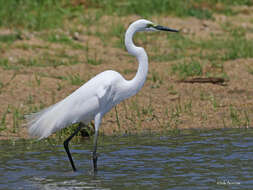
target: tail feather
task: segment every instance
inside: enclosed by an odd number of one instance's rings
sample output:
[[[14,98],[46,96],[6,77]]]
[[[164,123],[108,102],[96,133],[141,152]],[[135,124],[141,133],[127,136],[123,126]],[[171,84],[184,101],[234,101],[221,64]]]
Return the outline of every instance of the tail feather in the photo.
[[[39,139],[45,138],[51,135],[55,130],[56,119],[55,115],[51,113],[56,107],[57,104],[56,104],[44,109],[39,112],[30,114],[25,116],[29,130],[28,130],[30,135],[33,136],[39,137]]]

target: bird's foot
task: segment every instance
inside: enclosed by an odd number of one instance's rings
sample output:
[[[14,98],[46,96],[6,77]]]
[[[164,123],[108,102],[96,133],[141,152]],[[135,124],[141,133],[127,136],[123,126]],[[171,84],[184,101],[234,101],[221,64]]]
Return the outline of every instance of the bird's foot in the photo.
[[[94,174],[98,173],[97,172],[97,163],[98,157],[96,153],[97,152],[93,152],[91,153],[92,165],[92,171],[90,171]]]
[[[98,158],[96,154],[97,153],[93,153],[92,157],[93,161],[93,169],[94,173],[97,173],[97,162]]]

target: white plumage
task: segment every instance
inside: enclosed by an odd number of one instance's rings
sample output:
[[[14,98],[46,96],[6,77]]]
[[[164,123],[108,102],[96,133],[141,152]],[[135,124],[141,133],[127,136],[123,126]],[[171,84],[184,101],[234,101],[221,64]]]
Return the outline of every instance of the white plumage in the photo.
[[[53,133],[73,123],[82,122],[86,124],[95,118],[95,129],[98,130],[102,118],[110,109],[121,101],[135,94],[140,90],[144,83],[148,72],[148,60],[147,55],[144,49],[140,47],[136,47],[132,42],[132,38],[136,31],[145,30],[146,24],[152,24],[152,22],[142,19],[133,23],[127,30],[125,38],[125,44],[129,53],[137,57],[139,63],[139,67],[136,76],[130,81],[126,80],[117,72],[111,70],[105,71],[97,75],[67,97],[59,102],[37,113],[32,114],[27,117],[30,135],[39,137],[39,139],[45,138],[49,136]]]
[[[40,139],[45,138],[49,136],[56,131],[57,131],[74,123],[81,122],[88,124],[99,112],[103,116],[107,112],[115,105],[121,101],[120,97],[124,87],[121,84],[127,81],[118,73],[114,71],[104,71],[93,78],[86,83],[67,97],[59,102],[37,113],[32,114],[27,117],[28,121],[30,135],[39,137]]]
[[[40,139],[45,138],[57,131],[74,123],[80,122],[86,124],[94,119],[95,127],[95,132],[93,158],[94,170],[96,169],[97,156],[96,155],[96,150],[98,131],[102,118],[110,109],[123,100],[136,94],[143,86],[148,72],[148,57],[145,51],[142,47],[136,47],[132,40],[135,33],[139,31],[153,31],[162,30],[174,32],[178,31],[161,26],[155,25],[148,20],[140,19],[131,24],[127,30],[125,36],[125,45],[129,53],[137,58],[139,64],[136,76],[131,80],[126,80],[117,72],[111,70],[102,72],[91,79],[67,97],[59,102],[37,113],[32,114],[27,117],[30,135],[36,136]],[[76,170],[75,166],[68,148],[68,143],[75,134],[79,131],[81,127],[79,127],[76,132],[69,137],[63,144],[68,155],[74,171]]]

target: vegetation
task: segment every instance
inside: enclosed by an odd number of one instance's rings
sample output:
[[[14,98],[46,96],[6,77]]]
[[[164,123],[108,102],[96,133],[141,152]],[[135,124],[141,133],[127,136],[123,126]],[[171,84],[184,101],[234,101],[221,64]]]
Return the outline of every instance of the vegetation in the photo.
[[[120,72],[128,79],[133,78],[137,67],[135,58],[126,53],[124,45],[124,33],[129,23],[138,18],[147,18],[161,24],[182,30],[179,34],[165,33],[141,33],[135,36],[135,42],[147,50],[151,64],[149,74],[144,89],[137,96],[125,101],[107,114],[103,122],[102,133],[109,134],[144,132],[151,130],[160,131],[176,131],[180,128],[231,127],[246,127],[252,125],[251,119],[253,115],[252,107],[253,57],[253,39],[252,0],[191,0],[187,1],[179,0],[175,1],[169,0],[119,0],[25,0],[0,0],[0,21],[0,132],[0,136],[8,138],[14,136],[25,137],[26,131],[23,127],[25,114],[38,111],[49,105],[53,104],[65,97],[96,74],[106,69],[112,69]],[[177,83],[183,79],[194,78],[220,78],[229,80],[228,86],[223,85]],[[77,125],[57,133],[59,137],[70,134]],[[90,135],[93,130],[86,129]]]
[[[144,1],[138,0],[123,0],[119,1],[115,0],[89,0],[83,1],[81,0],[77,1],[59,0],[61,1],[53,0],[38,0],[34,1],[26,0],[8,0],[10,1],[0,0],[0,17],[5,19],[0,19],[0,26],[24,28],[35,30],[41,30],[62,27],[65,20],[77,18],[87,22],[87,18],[84,19],[83,12],[87,13],[91,8],[103,13],[99,14],[109,14],[111,15],[116,14],[122,16],[131,14],[135,14],[146,17],[159,14],[168,14],[180,17],[185,17],[192,16],[201,19],[208,19],[212,18],[213,13],[216,12],[228,14],[237,14],[232,8],[235,5],[244,5],[251,6],[253,3],[251,0],[207,0],[192,0],[188,1],[180,0],[175,1],[165,0],[159,0],[155,1],[149,0]]]

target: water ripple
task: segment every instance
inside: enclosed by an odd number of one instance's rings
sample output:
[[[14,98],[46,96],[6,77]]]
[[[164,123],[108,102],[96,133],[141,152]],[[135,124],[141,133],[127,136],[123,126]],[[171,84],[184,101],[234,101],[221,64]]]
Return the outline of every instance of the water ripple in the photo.
[[[93,176],[91,170],[91,154],[92,146],[90,142],[72,144],[71,149],[76,165],[79,168],[78,172],[72,172],[71,167],[65,153],[61,142],[53,142],[56,146],[46,143],[37,143],[33,144],[28,141],[18,141],[14,143],[7,141],[0,141],[0,189],[43,189],[47,190],[78,189],[144,189],[250,189],[253,185],[253,130],[232,129],[228,130],[214,130],[182,134],[175,136],[135,136],[123,137],[101,138],[99,145],[99,158],[98,163],[99,171],[97,175]]]

